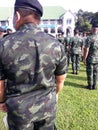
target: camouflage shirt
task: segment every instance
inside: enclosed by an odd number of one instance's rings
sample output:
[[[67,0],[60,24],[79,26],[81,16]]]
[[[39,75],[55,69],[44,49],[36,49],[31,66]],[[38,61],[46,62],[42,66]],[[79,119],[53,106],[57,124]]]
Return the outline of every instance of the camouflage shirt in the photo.
[[[82,38],[78,36],[75,36],[71,38],[70,41],[71,53],[74,54],[81,54],[83,52],[81,52],[83,44],[83,39]]]
[[[88,37],[86,41],[85,48],[89,48],[89,53],[88,54],[87,61],[90,63],[98,63],[98,34],[94,34],[94,35]]]
[[[58,37],[58,41],[63,44],[64,44],[64,37]]]
[[[69,47],[71,36],[66,36],[64,39],[65,51],[66,52],[70,51],[69,50]]]
[[[57,40],[45,33],[40,31],[39,29],[32,24],[26,24],[22,26],[21,26],[19,30],[14,33],[7,36],[0,41],[0,79],[3,80],[7,79],[7,99],[6,103],[8,108],[8,111],[11,111],[10,116],[11,116],[12,112],[14,116],[12,120],[23,121],[22,118],[26,121],[22,123],[24,124],[29,119],[31,119],[31,121],[35,121],[43,119],[47,117],[49,117],[54,114],[55,116],[56,106],[55,107],[56,99],[56,89],[55,76],[65,74],[67,71],[67,65],[65,51],[63,45],[58,42],[58,40]]]
[[[15,94],[25,93],[43,88],[53,88],[54,85],[55,87],[55,75],[61,75],[66,73],[66,57],[64,51],[63,46],[58,43],[55,39],[46,34],[42,32],[37,28],[31,24],[27,24],[27,25],[22,26],[18,31],[4,38],[3,39],[0,43],[0,67],[1,65],[0,74],[0,79],[6,79],[8,80],[7,89],[8,87],[8,91],[11,95],[11,91]]]

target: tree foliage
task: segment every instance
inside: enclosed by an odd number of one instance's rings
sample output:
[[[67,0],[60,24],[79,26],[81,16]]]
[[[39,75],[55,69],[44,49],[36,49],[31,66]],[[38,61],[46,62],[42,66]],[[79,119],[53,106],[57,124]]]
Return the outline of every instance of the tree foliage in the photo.
[[[91,21],[91,24],[98,24],[98,12],[96,12],[93,17]]]
[[[89,11],[84,11],[80,9],[77,13],[77,15],[76,13],[77,17],[76,28],[81,32],[89,32],[90,31],[92,26],[91,22],[93,18],[96,18],[98,21],[98,11],[97,13],[87,12]]]

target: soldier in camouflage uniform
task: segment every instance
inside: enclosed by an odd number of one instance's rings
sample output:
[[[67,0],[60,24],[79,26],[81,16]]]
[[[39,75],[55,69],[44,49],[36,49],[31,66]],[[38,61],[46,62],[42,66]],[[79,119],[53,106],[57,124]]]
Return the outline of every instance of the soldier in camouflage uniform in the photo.
[[[93,90],[91,89],[96,89],[97,80],[98,72],[98,23],[94,23],[92,26],[92,35],[87,38],[84,51],[84,62],[86,65],[87,79],[88,84],[87,89]]]
[[[64,33],[62,32],[62,33],[57,35],[59,36],[57,37],[58,41],[64,45]]]
[[[66,75],[67,69],[67,60],[64,49],[63,45],[59,43],[56,39],[45,33],[40,31],[39,27],[36,26],[40,23],[40,17],[42,16],[43,12],[42,6],[40,4],[37,0],[16,0],[15,4],[14,13],[14,17],[13,21],[16,32],[7,36],[0,41],[0,108],[3,112],[7,112],[8,116],[8,120],[9,130],[54,130],[55,121],[56,117],[56,97],[61,90],[62,90]],[[7,85],[5,89],[4,82],[5,79],[7,79]]]
[[[71,38],[69,30],[66,34],[66,38],[65,36],[64,41],[65,50],[67,57],[67,63],[69,67],[70,59],[69,46],[70,40]]]
[[[72,73],[74,74],[78,74],[80,69],[80,55],[82,54],[83,46],[83,39],[80,39],[82,38],[78,35],[79,33],[79,31],[78,30],[74,30],[74,38],[73,36],[70,40],[70,51],[71,55],[72,67]]]
[[[87,35],[85,31],[83,34],[83,38],[82,36],[83,40],[83,45],[84,43],[83,48],[83,52],[81,58],[82,63],[84,58],[84,56],[83,58],[84,54],[84,48],[86,43]]]

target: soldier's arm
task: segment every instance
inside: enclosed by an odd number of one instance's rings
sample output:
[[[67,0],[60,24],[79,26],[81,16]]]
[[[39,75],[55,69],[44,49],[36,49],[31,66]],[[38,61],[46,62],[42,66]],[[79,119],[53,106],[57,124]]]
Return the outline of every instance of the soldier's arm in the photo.
[[[3,102],[5,102],[5,89],[4,80],[0,80],[0,103]]]
[[[90,48],[84,48],[84,64],[86,64],[86,60],[88,55],[89,49]]]
[[[86,60],[88,55],[89,49],[91,42],[90,37],[88,37],[85,42],[84,53],[84,57],[83,55],[84,59],[84,64],[86,64]]]
[[[56,96],[58,100],[58,94],[63,88],[65,79],[67,75],[68,68],[67,63],[67,57],[63,46],[61,44],[61,53],[62,51],[61,56],[59,62],[60,63],[56,66],[55,75],[56,89]]]
[[[68,74],[63,74],[65,75],[56,76],[56,86],[57,86],[56,90],[56,94],[58,94],[63,88],[65,79],[67,75]]]
[[[82,38],[81,47],[81,53],[83,57],[84,47],[84,40]]]
[[[7,108],[5,103],[6,99],[5,94],[5,85],[4,80],[0,80],[0,110],[4,111],[2,112],[7,112]]]
[[[5,101],[6,101],[6,97],[5,97],[5,77],[3,73],[2,60],[0,59],[0,110],[2,110],[3,112],[6,112],[7,111],[7,107],[6,107]],[[3,46],[4,44],[3,41],[0,41],[0,56],[2,55],[4,46]],[[2,58],[0,57],[0,58]],[[3,39],[2,39],[3,40]]]
[[[66,37],[64,37],[64,44],[66,47]]]
[[[69,46],[68,50],[69,54],[71,53],[71,49],[72,39],[71,37],[69,41]]]

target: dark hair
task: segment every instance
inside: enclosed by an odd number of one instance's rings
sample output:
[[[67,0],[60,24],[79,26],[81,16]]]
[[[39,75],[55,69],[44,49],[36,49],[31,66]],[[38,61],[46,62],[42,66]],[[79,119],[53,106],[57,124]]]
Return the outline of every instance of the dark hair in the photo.
[[[12,29],[9,28],[5,31],[7,31],[7,33],[12,32]]]
[[[31,9],[24,8],[20,7],[22,8],[15,7],[15,12],[14,12],[15,14],[17,10],[20,14],[22,18],[23,16],[23,18],[29,15],[33,15],[35,19],[40,20],[40,16],[41,17],[39,13],[36,11],[31,10]]]
[[[78,34],[79,32],[79,30],[78,29],[74,29],[74,33]]]

